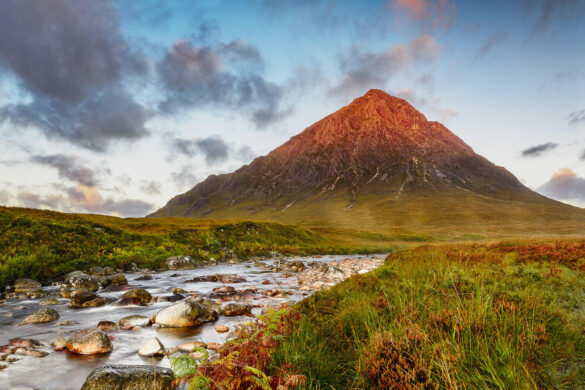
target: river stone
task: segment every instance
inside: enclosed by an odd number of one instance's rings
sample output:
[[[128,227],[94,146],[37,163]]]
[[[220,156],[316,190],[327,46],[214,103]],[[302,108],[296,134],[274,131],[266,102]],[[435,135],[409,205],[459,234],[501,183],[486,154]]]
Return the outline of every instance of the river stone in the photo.
[[[23,347],[32,348],[44,346],[43,345],[39,340],[33,339],[13,338],[9,340],[9,345],[12,346]]]
[[[75,291],[83,290],[93,292],[97,291],[99,288],[99,283],[97,278],[93,276],[84,273],[80,271],[75,271],[66,275],[64,282],[61,287],[61,297],[71,297]]]
[[[55,340],[52,344],[52,347],[53,345],[55,351],[63,351],[67,349],[67,339],[62,337]]]
[[[58,299],[54,298],[46,298],[39,301],[39,305],[43,306],[50,305],[57,305],[60,303]]]
[[[217,313],[204,307],[198,303],[193,301],[185,300],[177,303],[169,307],[163,309],[153,316],[152,322],[164,327],[190,327],[199,325],[217,318]]]
[[[91,275],[98,276],[103,276],[105,275],[105,271],[103,267],[97,266],[93,266],[95,267],[91,267],[89,272]]]
[[[216,302],[210,299],[199,297],[195,297],[188,300],[193,301],[201,305],[205,309],[209,312],[207,317],[209,322],[210,321],[217,319],[221,313],[221,306]]]
[[[49,308],[43,308],[27,316],[21,324],[44,323],[54,321],[59,319],[59,315],[57,311],[53,309]]]
[[[220,333],[224,333],[229,331],[229,327],[224,325],[217,325],[215,328],[216,332]]]
[[[97,328],[101,330],[106,332],[118,330],[119,328],[118,324],[112,321],[101,320],[97,325]]]
[[[25,293],[24,294],[35,291],[40,290],[42,287],[41,283],[37,281],[30,279],[22,278],[20,278],[15,281],[14,289],[15,288],[14,292],[17,294]]]
[[[82,390],[170,390],[174,379],[173,373],[169,368],[155,367],[151,365],[108,365],[110,364],[95,368],[87,378],[81,389]]]
[[[222,313],[225,316],[236,316],[247,315],[251,314],[252,306],[248,304],[242,304],[230,303],[223,308]]]
[[[196,265],[193,259],[189,256],[175,256],[167,259],[166,261],[168,268],[172,270],[185,269],[193,269],[197,266]]]
[[[194,352],[200,348],[207,348],[207,344],[205,342],[199,341],[193,341],[195,342],[190,342],[182,344],[176,347],[179,351],[184,352]]]
[[[164,356],[165,352],[165,348],[161,342],[157,337],[153,337],[146,342],[140,349],[138,352],[139,355],[144,357],[159,356]]]
[[[113,268],[108,266],[109,267],[104,267],[104,275],[112,275],[116,273],[116,272]]]
[[[101,285],[103,288],[114,285],[118,285],[119,286],[128,284],[127,280],[124,274],[120,273],[116,274],[102,277],[100,280]]]
[[[69,303],[69,307],[76,308],[95,307],[102,306],[108,302],[104,297],[98,296],[95,292],[91,292],[82,290],[74,293],[70,299]]]
[[[172,294],[174,295],[159,296],[153,297],[152,301],[155,302],[176,302],[185,299],[185,296],[178,294]]]
[[[142,327],[147,326],[151,324],[151,320],[148,317],[139,315],[129,315],[131,316],[122,317],[124,318],[120,319],[118,323],[120,327],[129,327],[138,326]]]
[[[151,301],[152,297],[149,292],[142,288],[134,288],[127,291],[122,295],[121,300],[117,303],[122,304],[130,304],[147,305]]]
[[[90,328],[81,330],[73,334],[71,338],[67,342],[67,349],[71,352],[84,355],[101,354],[113,351],[113,346],[108,336],[102,331],[96,328]]]

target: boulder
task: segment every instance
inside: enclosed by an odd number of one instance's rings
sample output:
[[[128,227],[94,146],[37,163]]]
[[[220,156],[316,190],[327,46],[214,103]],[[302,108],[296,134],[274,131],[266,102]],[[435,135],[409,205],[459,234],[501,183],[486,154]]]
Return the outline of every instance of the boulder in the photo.
[[[189,256],[175,256],[167,259],[166,263],[169,269],[173,270],[186,269],[194,269],[196,266],[195,261]]]
[[[100,279],[100,283],[103,288],[105,288],[109,286],[115,285],[119,286],[128,284],[127,280],[124,274],[120,273],[118,274],[104,276]]]
[[[194,352],[200,348],[207,348],[207,344],[203,342],[199,341],[193,341],[195,342],[190,342],[182,344],[176,347],[178,351],[190,353],[190,352]]]
[[[22,325],[26,324],[41,323],[45,323],[53,321],[59,319],[59,315],[57,311],[53,309],[49,308],[43,308],[29,315],[23,320]]]
[[[197,303],[203,307],[208,313],[208,321],[211,321],[217,319],[221,313],[221,306],[216,302],[210,299],[203,298],[199,297],[196,297],[188,299]]]
[[[155,302],[176,302],[185,299],[185,296],[178,294],[172,294],[174,295],[170,295],[153,297],[152,301]]]
[[[151,365],[108,365],[110,364],[95,368],[87,378],[81,389],[84,390],[170,390],[174,379],[173,373],[169,368],[155,367]]]
[[[104,267],[104,275],[112,275],[116,273],[116,271],[111,267]]]
[[[52,343],[52,347],[53,345],[55,351],[63,351],[67,349],[67,339],[65,338],[58,338]]]
[[[216,342],[211,342],[207,343],[207,349],[215,351],[219,350],[221,348],[221,344]]]
[[[145,357],[160,356],[164,356],[165,352],[165,348],[161,342],[157,337],[153,337],[146,342],[140,349],[138,352],[139,355]]]
[[[83,290],[93,292],[97,291],[99,288],[99,284],[98,279],[94,276],[88,275],[80,271],[74,271],[66,276],[64,281],[61,287],[61,296],[68,298],[70,297],[77,291]]]
[[[68,306],[74,308],[97,307],[107,304],[107,300],[103,297],[99,296],[94,292],[87,291],[81,290],[82,291],[77,291],[71,296]]]
[[[230,303],[223,308],[222,313],[225,316],[234,316],[249,315],[251,314],[252,306],[248,304],[242,304]]]
[[[69,351],[75,353],[85,355],[101,354],[110,352],[114,349],[109,337],[101,330],[96,328],[90,328],[81,330],[73,334],[71,338],[67,342],[66,346]]]
[[[119,328],[118,324],[112,321],[109,321],[103,320],[98,322],[97,327],[99,329],[105,332],[114,331],[119,329]]]
[[[215,311],[207,309],[207,308],[196,302],[188,300],[184,300],[161,310],[152,317],[152,322],[164,327],[188,327],[197,326],[203,323],[217,319],[217,314]]]
[[[19,347],[34,348],[43,346],[43,344],[39,341],[35,339],[34,339],[13,338],[9,340],[9,345]]]
[[[60,304],[59,300],[55,298],[46,298],[39,301],[39,305],[43,306],[50,305],[56,305]]]
[[[17,294],[27,294],[40,291],[42,287],[41,283],[37,281],[30,279],[20,278],[15,281],[14,288],[14,292]]]
[[[139,281],[145,281],[152,280],[153,278],[152,276],[147,274],[144,274],[134,280]]]
[[[215,328],[216,332],[220,333],[224,333],[229,331],[229,327],[224,325],[217,325]]]
[[[128,304],[141,305],[145,306],[151,301],[152,297],[149,292],[142,288],[134,288],[127,291],[122,295],[121,299],[117,304]]]
[[[89,272],[91,275],[98,276],[103,276],[105,275],[105,271],[103,267],[97,266],[93,266],[95,267],[91,267]]]
[[[147,326],[151,324],[151,320],[148,317],[139,315],[132,315],[124,317],[118,321],[119,326],[123,328],[125,328],[137,326],[142,327]]]

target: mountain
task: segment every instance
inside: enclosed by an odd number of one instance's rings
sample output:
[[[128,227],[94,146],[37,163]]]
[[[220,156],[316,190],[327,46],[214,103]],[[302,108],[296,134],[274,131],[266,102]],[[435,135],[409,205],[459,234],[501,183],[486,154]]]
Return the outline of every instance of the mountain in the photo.
[[[477,154],[467,144],[438,122],[430,121],[406,101],[379,90],[371,90],[350,104],[317,122],[279,147],[230,174],[212,175],[187,192],[173,198],[162,208],[149,216],[158,217],[168,216],[265,219],[319,226],[362,227],[372,230],[400,229],[430,231],[459,225],[462,231],[508,230],[521,232],[548,231],[554,226],[560,234],[578,231],[585,222],[585,211],[541,196],[522,185],[514,175]]]

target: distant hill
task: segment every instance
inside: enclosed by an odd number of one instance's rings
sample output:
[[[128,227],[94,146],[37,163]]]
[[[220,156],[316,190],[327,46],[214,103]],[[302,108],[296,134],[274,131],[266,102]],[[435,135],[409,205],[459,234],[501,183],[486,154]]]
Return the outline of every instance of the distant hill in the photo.
[[[210,176],[187,192],[175,197],[149,217],[183,216],[189,217],[257,219],[350,229],[439,232],[448,236],[451,232],[523,234],[580,234],[585,227],[585,210],[554,201],[532,191],[520,183],[514,175],[477,154],[469,146],[440,123],[429,120],[406,101],[379,90],[371,90],[347,106],[317,122],[278,148],[229,174]]]

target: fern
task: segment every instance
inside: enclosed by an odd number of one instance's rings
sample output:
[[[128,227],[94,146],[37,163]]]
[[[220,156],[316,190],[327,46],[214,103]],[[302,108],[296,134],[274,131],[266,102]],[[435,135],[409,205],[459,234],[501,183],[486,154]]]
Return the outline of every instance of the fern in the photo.
[[[177,377],[180,378],[193,377],[191,376],[197,375],[197,367],[198,365],[196,359],[188,355],[179,355],[171,358],[171,368]]]
[[[251,380],[254,383],[259,387],[264,390],[271,390],[270,382],[270,378],[262,371],[256,368],[249,366],[247,366],[243,369],[253,375],[246,375],[245,379]]]

